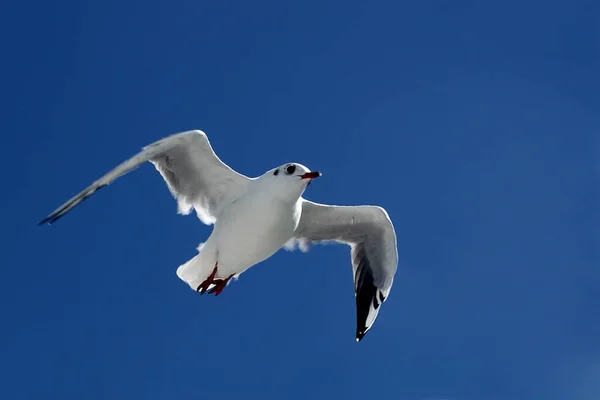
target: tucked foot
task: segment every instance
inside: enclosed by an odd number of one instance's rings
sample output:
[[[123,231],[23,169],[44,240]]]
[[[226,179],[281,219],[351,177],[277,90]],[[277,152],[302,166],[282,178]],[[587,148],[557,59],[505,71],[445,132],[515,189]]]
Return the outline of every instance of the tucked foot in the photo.
[[[213,284],[216,285],[207,293],[209,294],[214,293],[216,297],[220,294],[227,285],[229,281],[234,275],[235,274],[231,274],[228,278],[224,279],[221,279],[213,280]]]
[[[217,270],[218,264],[216,264],[212,272],[205,281],[202,282],[197,288],[197,292],[199,292],[203,294],[207,291],[210,285],[220,280],[216,280],[215,282],[214,278],[216,274]]]

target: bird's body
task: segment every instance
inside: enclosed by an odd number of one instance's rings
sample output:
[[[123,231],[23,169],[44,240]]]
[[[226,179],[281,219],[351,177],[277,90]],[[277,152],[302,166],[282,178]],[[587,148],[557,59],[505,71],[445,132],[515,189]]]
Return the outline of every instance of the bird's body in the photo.
[[[387,213],[383,208],[375,206],[330,206],[309,201],[301,197],[311,181],[321,175],[298,163],[289,163],[268,171],[259,177],[249,178],[234,171],[216,156],[204,132],[196,130],[172,135],[144,147],[141,152],[118,166],[58,208],[40,223],[53,223],[98,190],[149,160],[161,174],[173,196],[177,199],[179,212],[186,215],[194,209],[202,222],[215,225],[207,241],[198,247],[198,255],[177,268],[177,275],[193,289],[203,294],[207,291],[219,295],[233,277],[237,277],[249,268],[270,257],[282,247],[290,248],[297,243],[302,250],[310,243],[333,241],[350,245],[355,286],[357,321],[356,340],[361,340],[377,318],[381,304],[387,299],[393,283],[398,261],[395,231]]]
[[[209,275],[214,266],[218,264],[216,278],[225,279],[232,274],[238,275],[260,262],[270,257],[276,252],[292,237],[300,219],[301,209],[301,203],[299,199],[288,201],[273,198],[268,190],[260,190],[261,185],[259,180],[255,180],[250,183],[248,192],[230,205],[216,222],[213,231],[205,243],[201,244],[200,252],[195,260],[178,268],[177,273],[180,278],[185,281],[194,289]]]

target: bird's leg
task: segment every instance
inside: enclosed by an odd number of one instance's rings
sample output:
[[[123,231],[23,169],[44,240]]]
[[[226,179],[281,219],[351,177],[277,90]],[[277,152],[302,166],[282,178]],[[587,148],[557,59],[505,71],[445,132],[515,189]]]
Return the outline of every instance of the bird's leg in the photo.
[[[218,262],[217,262],[212,272],[205,281],[204,281],[198,286],[197,291],[203,294],[207,291],[210,285],[215,282],[214,278],[216,274],[218,265]]]
[[[220,294],[227,285],[229,281],[234,275],[235,274],[231,274],[228,278],[224,279],[218,279],[212,282],[216,285],[207,293],[209,294],[214,293],[216,297]]]

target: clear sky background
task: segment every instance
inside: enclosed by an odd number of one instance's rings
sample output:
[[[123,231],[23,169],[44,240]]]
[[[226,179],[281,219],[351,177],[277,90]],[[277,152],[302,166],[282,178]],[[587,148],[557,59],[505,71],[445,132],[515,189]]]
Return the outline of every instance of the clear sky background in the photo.
[[[2,399],[229,399],[594,400],[600,399],[600,258],[599,247],[600,97],[600,3],[596,1],[257,1],[34,1],[5,4],[1,13],[2,71],[0,148],[3,154],[0,365]],[[175,276],[176,267],[191,258],[212,230],[194,216],[182,217],[159,174],[149,164],[115,182],[51,227],[35,225],[50,211],[143,146],[169,134],[191,129],[204,129],[221,159],[250,177],[292,160],[324,172],[305,194],[311,200],[335,204],[377,204],[386,208],[396,227],[400,259],[395,285],[372,330],[359,345],[354,341],[355,309],[349,249],[344,246],[317,246],[309,254],[282,252],[242,275],[218,297],[200,297]]]

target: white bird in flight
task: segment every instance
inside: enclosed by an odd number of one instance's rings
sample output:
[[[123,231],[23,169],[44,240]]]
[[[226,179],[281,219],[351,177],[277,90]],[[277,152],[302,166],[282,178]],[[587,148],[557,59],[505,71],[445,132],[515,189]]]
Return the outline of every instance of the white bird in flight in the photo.
[[[205,133],[198,129],[169,136],[145,147],[136,155],[118,166],[62,205],[40,222],[52,224],[98,190],[148,161],[152,162],[166,182],[169,189],[178,202],[178,212],[185,215],[194,209],[202,223],[215,226],[207,241],[199,246],[197,255],[177,269],[177,276],[199,293],[220,294],[232,277],[237,277],[252,266],[270,257],[281,248],[307,250],[310,243],[333,241],[350,245],[353,270],[357,313],[356,341],[360,341],[373,325],[382,304],[388,297],[397,268],[398,260],[396,237],[393,225],[386,211],[379,206],[333,206],[315,203],[301,197],[310,182],[321,175],[298,163],[288,163],[268,171],[259,177],[250,178],[236,172],[220,160],[214,152]]]

